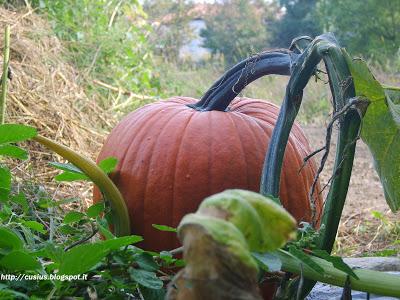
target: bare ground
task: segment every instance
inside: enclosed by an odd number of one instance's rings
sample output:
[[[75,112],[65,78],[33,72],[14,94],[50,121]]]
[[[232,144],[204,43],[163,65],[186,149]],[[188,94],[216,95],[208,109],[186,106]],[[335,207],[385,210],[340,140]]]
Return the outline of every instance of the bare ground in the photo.
[[[400,214],[396,214],[392,213],[386,203],[380,181],[378,176],[374,169],[371,155],[366,145],[360,140],[357,144],[355,159],[349,190],[342,217],[335,249],[336,252],[342,255],[354,256],[369,255],[400,255],[400,224],[399,220]],[[311,144],[315,150],[325,145],[325,135],[326,131],[325,126],[303,126]],[[328,161],[321,176],[322,185],[326,184],[331,176],[333,170],[334,156],[336,145],[336,135],[332,138],[331,151]],[[321,157],[321,154],[317,158],[318,163]]]

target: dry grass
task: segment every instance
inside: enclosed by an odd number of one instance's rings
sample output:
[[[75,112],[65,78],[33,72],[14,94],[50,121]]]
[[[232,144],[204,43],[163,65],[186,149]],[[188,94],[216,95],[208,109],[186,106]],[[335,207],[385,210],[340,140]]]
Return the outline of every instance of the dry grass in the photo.
[[[104,129],[112,127],[116,122],[111,114],[105,111],[96,103],[96,99],[88,98],[81,87],[77,83],[77,71],[63,59],[64,50],[62,44],[53,34],[48,23],[38,16],[31,10],[15,12],[0,8],[0,43],[3,43],[3,31],[6,23],[11,25],[11,38],[10,61],[13,77],[9,84],[9,90],[7,106],[6,122],[27,124],[36,127],[41,134],[68,146],[86,156],[93,158],[101,146],[104,136]],[[59,159],[35,143],[29,143],[31,159],[26,162],[14,164],[14,173],[27,180],[51,186],[56,193],[55,197],[90,196],[90,187],[86,184],[81,185],[55,184],[52,178],[58,172],[48,167],[47,162]]]

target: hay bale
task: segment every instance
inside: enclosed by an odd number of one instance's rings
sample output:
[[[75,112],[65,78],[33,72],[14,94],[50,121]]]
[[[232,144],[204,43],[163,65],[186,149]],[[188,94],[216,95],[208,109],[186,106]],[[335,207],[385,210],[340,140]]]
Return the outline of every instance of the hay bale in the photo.
[[[6,119],[6,123],[21,123],[30,125],[38,128],[41,134],[68,146],[86,156],[94,158],[101,147],[105,134],[115,123],[113,117],[98,105],[95,99],[89,98],[79,84],[79,75],[72,65],[66,62],[65,51],[61,42],[55,36],[46,20],[35,14],[32,10],[18,11],[11,11],[0,7],[0,21],[2,25],[0,29],[0,44],[4,44],[3,40],[5,24],[11,24],[11,37],[10,64],[12,68],[13,77],[9,84]],[[56,160],[58,159],[33,141],[29,146],[31,158],[28,162],[15,164],[14,169],[26,177],[29,172],[29,177],[39,182],[52,182],[55,188],[53,177],[57,172],[47,166],[48,160]],[[66,195],[72,190],[77,190],[82,196],[82,187],[86,189],[85,196],[90,198],[90,187],[83,185],[79,188],[63,184],[61,189]],[[33,167],[29,164],[34,164],[34,172],[30,171]]]

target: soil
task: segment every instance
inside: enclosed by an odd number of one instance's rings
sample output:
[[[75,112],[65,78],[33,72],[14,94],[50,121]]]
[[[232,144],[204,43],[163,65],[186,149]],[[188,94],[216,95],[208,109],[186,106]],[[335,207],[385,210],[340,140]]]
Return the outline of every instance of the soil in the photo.
[[[357,144],[353,170],[348,193],[339,230],[336,246],[336,252],[345,255],[356,256],[373,254],[377,251],[388,250],[387,255],[399,255],[400,246],[395,241],[399,239],[399,229],[400,225],[398,221],[400,216],[400,213],[393,214],[386,203],[381,184],[378,176],[374,168],[372,157],[366,144],[359,140]],[[303,126],[311,144],[314,148],[313,150],[320,148],[325,145],[325,137],[326,131],[325,126]],[[323,187],[332,175],[336,144],[337,132],[336,129],[332,139],[331,150],[327,163],[321,176],[321,183]],[[373,215],[375,210],[382,214],[380,219]],[[322,153],[316,156],[318,164],[319,163]],[[329,189],[329,185],[324,191],[325,195]]]

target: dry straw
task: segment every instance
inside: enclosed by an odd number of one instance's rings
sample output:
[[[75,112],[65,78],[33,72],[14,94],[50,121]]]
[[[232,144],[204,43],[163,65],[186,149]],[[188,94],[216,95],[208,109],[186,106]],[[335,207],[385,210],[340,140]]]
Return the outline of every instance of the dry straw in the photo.
[[[12,69],[12,79],[9,83],[8,88],[6,122],[28,124],[37,128],[41,134],[79,151],[83,155],[94,158],[101,146],[106,132],[115,124],[115,120],[110,113],[103,109],[96,103],[96,99],[89,98],[79,84],[79,75],[72,65],[66,62],[62,43],[56,38],[47,22],[30,9],[17,12],[0,8],[0,45],[4,45],[4,29],[7,25],[11,25],[10,65]],[[54,186],[53,176],[58,172],[48,167],[48,160],[57,160],[57,157],[49,153],[37,144],[29,143],[31,158],[27,163],[14,164],[14,169],[19,175],[32,173],[31,178],[42,183],[47,182]],[[61,189],[66,195],[70,192],[67,185],[62,185]],[[84,196],[90,197],[90,188],[85,186]],[[75,185],[72,190],[77,190],[81,195],[83,191]]]

